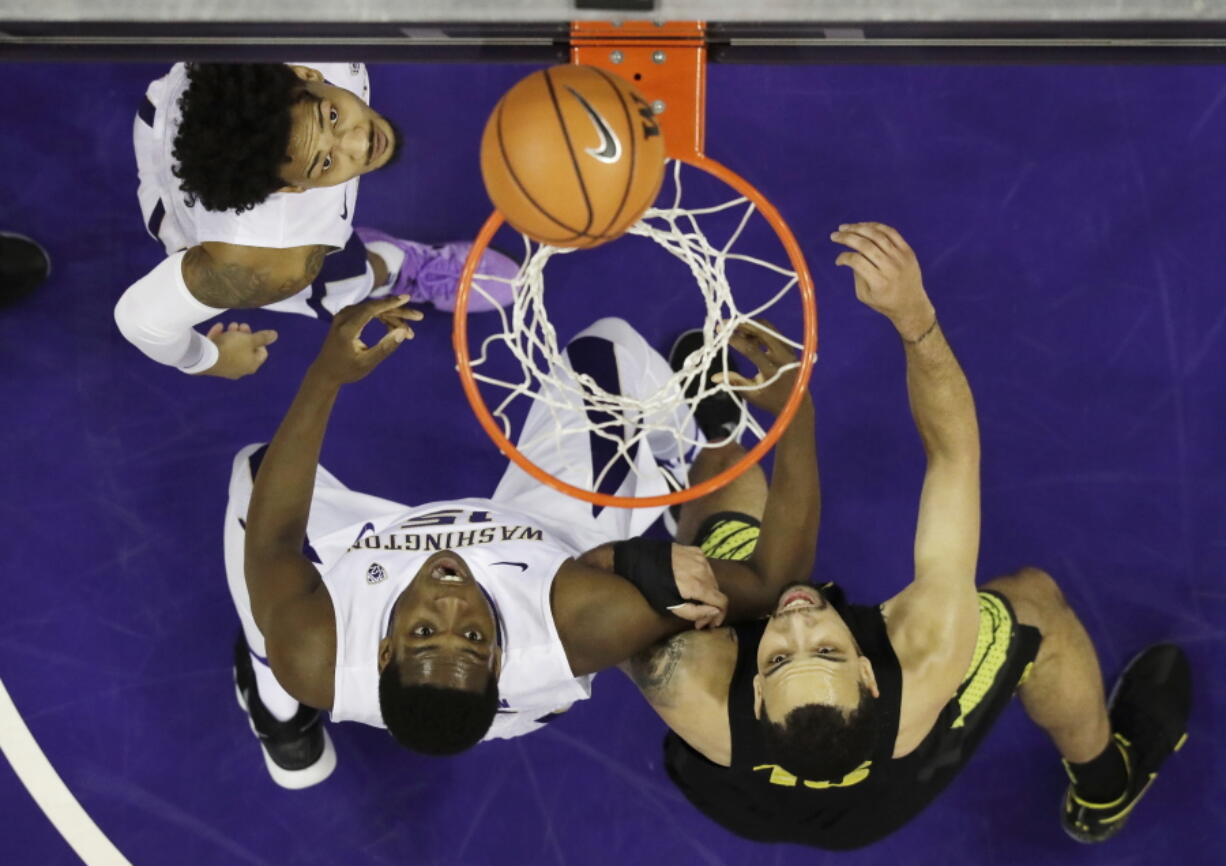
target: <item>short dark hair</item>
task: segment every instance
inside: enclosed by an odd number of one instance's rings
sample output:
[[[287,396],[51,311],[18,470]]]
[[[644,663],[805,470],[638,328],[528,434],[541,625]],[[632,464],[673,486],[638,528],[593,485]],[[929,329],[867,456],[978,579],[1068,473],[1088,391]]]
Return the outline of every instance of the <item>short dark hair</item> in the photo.
[[[173,169],[185,193],[211,211],[250,210],[285,185],[280,168],[286,161],[292,123],[291,108],[306,94],[304,82],[285,64],[237,64],[201,63],[188,65],[189,86],[178,101],[182,119],[174,140],[173,155],[178,165]]]
[[[864,683],[860,683],[860,701],[849,714],[839,707],[816,703],[799,706],[790,711],[781,723],[772,722],[764,712],[762,722],[767,752],[771,760],[792,774],[809,781],[839,781],[870,757],[877,738],[877,701]]]
[[[484,691],[474,692],[425,684],[405,685],[401,683],[400,668],[394,657],[382,671],[379,681],[379,698],[382,717],[390,733],[403,747],[429,755],[450,755],[464,751],[479,742],[489,729],[498,709],[499,698],[497,676],[491,671]]]

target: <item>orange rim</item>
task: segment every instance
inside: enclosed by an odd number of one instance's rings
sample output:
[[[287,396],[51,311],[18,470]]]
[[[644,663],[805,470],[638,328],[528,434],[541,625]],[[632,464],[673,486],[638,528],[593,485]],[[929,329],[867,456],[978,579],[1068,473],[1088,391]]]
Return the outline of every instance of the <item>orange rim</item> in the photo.
[[[798,409],[806,391],[817,349],[817,311],[812,279],[799,246],[790,229],[774,207],[754,186],[723,165],[699,154],[682,162],[712,174],[750,200],[776,232],[786,251],[796,276],[802,300],[804,332],[800,372],[788,401],[765,436],[736,463],[698,485],[651,497],[630,497],[611,495],[576,487],[544,471],[522,454],[503,432],[486,405],[471,369],[467,335],[467,309],[472,280],[478,261],[505,219],[496,209],[485,222],[468,255],[460,278],[453,323],[453,345],[464,393],[481,426],[505,456],[538,481],[575,498],[600,506],[630,508],[669,506],[691,501],[721,488],[755,465],[780,438]]]

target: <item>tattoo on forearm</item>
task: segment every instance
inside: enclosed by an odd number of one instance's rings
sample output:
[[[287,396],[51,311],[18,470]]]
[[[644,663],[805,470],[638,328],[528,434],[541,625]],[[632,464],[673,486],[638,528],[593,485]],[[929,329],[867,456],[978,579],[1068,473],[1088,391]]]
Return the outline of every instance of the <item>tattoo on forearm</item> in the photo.
[[[274,280],[271,268],[253,268],[246,265],[217,261],[198,245],[188,250],[183,261],[183,271],[186,283],[194,296],[202,303],[213,307],[234,309],[259,307],[274,303],[300,291],[312,282],[319,273],[328,248],[322,245],[313,247],[306,257],[303,274],[297,278]]]
[[[684,655],[692,633],[684,632],[640,652],[630,659],[629,672],[632,679],[646,697],[659,707],[668,705],[672,696],[671,687],[674,675]]]

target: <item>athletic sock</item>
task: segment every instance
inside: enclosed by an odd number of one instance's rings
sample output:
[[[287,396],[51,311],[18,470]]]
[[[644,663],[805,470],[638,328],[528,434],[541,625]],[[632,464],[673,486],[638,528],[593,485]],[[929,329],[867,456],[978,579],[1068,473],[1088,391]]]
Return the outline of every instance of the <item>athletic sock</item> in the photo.
[[[388,277],[383,286],[390,286],[394,284],[405,259],[406,255],[404,251],[385,241],[370,241],[364,245],[368,251],[376,254],[382,259],[387,268]],[[375,289],[384,288],[380,286]]]
[[[286,692],[276,679],[270,667],[259,658],[252,656],[252,662],[260,701],[273,717],[280,721],[289,721],[297,713],[300,705],[298,701]]]
[[[1128,769],[1120,745],[1113,735],[1104,750],[1096,757],[1085,763],[1077,763],[1067,762],[1077,796],[1091,803],[1111,803],[1124,793],[1128,783]]]

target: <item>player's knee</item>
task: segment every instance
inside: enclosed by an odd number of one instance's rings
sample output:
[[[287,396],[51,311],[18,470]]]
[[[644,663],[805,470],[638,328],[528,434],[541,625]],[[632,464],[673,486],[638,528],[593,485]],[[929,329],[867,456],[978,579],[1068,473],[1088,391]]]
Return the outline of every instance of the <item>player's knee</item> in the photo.
[[[1011,577],[1012,581],[1032,605],[1046,612],[1054,612],[1066,610],[1068,605],[1058,584],[1048,572],[1034,566],[1027,566],[1020,569]]]
[[[1069,609],[1057,582],[1045,571],[1036,567],[1023,567],[1013,574],[993,580],[981,588],[999,592],[1008,600],[1019,622],[1037,627],[1046,632],[1060,615]]]

